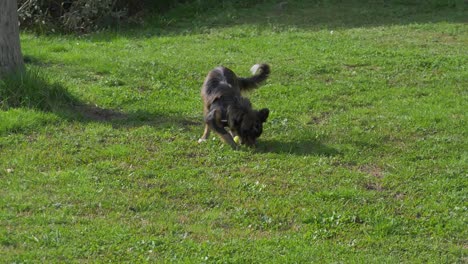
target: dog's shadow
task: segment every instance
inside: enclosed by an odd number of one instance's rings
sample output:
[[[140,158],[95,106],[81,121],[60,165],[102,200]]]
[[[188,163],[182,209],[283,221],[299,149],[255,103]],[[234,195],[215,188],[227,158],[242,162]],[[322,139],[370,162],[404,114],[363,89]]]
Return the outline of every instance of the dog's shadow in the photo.
[[[322,156],[335,156],[341,153],[337,150],[327,146],[316,140],[304,139],[300,139],[296,141],[288,141],[272,140],[264,139],[259,142],[256,148],[256,152],[263,153],[268,153],[289,154],[305,156],[311,155]]]

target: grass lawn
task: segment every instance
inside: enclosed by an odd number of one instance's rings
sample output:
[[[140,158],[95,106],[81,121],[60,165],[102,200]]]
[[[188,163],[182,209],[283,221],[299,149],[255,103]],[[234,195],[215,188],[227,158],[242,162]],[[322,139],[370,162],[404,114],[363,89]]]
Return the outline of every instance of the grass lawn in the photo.
[[[467,6],[463,1],[451,7],[393,1],[291,1],[281,4],[268,1],[258,4],[232,5],[224,3],[224,8],[206,9],[200,4],[180,6],[165,15],[150,18],[140,27],[75,36],[21,34],[22,48],[30,75],[21,86],[29,94],[21,107],[2,106],[0,117],[0,256],[4,263],[144,262],[315,263],[345,262],[350,263],[466,263],[468,259],[468,143],[467,139],[468,79],[468,45]],[[257,148],[234,151],[215,137],[204,144],[196,143],[203,131],[200,87],[208,71],[221,63],[244,77],[252,65],[261,62],[269,63],[273,71],[266,85],[248,95],[256,108],[269,107],[270,114]]]

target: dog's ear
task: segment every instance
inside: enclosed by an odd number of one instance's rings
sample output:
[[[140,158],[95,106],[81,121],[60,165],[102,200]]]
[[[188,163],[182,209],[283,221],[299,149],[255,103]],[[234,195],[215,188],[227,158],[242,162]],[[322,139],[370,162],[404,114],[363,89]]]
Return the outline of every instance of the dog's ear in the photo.
[[[262,123],[266,121],[269,115],[269,109],[265,108],[263,109],[261,109],[258,113],[258,117],[259,119]]]

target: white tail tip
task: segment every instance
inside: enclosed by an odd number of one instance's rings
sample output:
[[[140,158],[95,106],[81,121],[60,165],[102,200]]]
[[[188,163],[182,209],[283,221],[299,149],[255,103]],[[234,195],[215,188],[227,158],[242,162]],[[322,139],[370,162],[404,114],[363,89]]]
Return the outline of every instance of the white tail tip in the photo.
[[[260,64],[256,64],[252,66],[250,70],[250,71],[252,74],[256,74],[258,70],[261,66]]]

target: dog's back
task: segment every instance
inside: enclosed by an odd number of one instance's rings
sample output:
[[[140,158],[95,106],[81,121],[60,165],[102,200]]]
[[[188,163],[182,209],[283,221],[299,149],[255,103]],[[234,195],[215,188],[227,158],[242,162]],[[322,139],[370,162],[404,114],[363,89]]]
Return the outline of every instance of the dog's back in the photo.
[[[266,64],[256,64],[251,69],[253,76],[245,78],[239,78],[233,71],[228,68],[220,66],[209,72],[202,87],[201,94],[205,104],[211,104],[216,98],[220,98],[221,96],[232,97],[241,96],[241,91],[245,91],[257,88],[259,87],[261,83],[267,79],[270,73],[270,67]]]
[[[229,97],[233,97],[240,96],[240,89],[238,79],[233,71],[225,67],[220,66],[210,71],[205,79],[203,86],[202,85],[201,95],[205,104],[206,105],[210,105],[213,101],[222,96]]]

